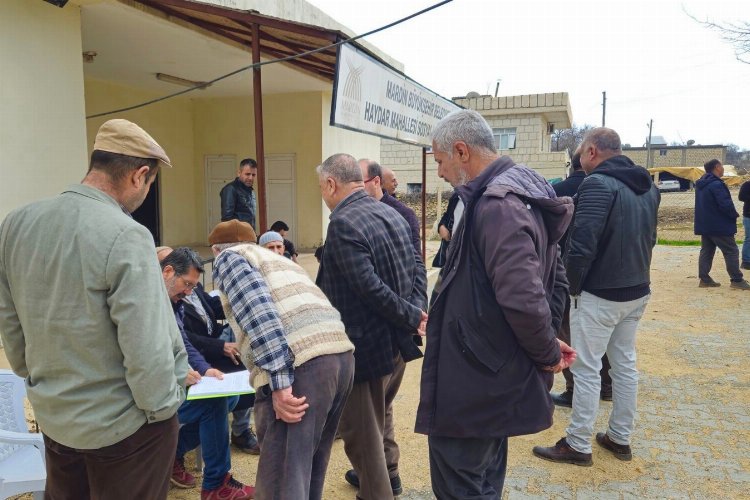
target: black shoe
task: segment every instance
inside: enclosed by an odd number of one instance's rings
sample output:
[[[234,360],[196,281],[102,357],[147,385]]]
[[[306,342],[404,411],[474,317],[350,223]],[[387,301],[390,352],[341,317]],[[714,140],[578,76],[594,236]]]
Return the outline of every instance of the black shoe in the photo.
[[[390,478],[390,482],[393,494],[395,496],[401,495],[403,491],[400,476],[394,476],[396,477]],[[359,489],[359,479],[356,473],[352,468],[345,473],[345,480],[351,485]]]
[[[260,455],[260,448],[255,434],[252,428],[250,428],[238,436],[232,434],[231,439],[231,443],[240,450],[251,455]]]
[[[632,452],[630,446],[618,444],[612,441],[606,433],[596,433],[596,439],[597,443],[604,448],[612,453],[618,460],[628,461],[632,460]]]
[[[582,466],[592,466],[592,453],[581,453],[571,448],[567,443],[566,438],[562,438],[553,447],[545,447],[537,446],[533,448],[533,454],[538,457],[546,460],[561,463],[567,463]]]
[[[612,391],[611,387],[607,390],[602,390],[600,393],[600,398],[602,401],[606,401],[611,402],[612,400]]]
[[[706,288],[719,287],[722,285],[710,278],[706,281],[702,280],[699,280],[699,287],[702,288]]]
[[[573,392],[572,390],[566,390],[561,393],[556,395],[552,395],[553,403],[557,406],[572,408]]]
[[[742,262],[741,264],[741,268],[743,269],[750,270],[750,262]]]

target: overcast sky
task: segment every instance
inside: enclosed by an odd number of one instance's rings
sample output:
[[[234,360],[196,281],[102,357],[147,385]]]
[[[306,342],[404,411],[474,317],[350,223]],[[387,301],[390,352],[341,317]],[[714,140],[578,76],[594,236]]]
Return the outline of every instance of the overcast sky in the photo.
[[[686,15],[685,10],[697,18],[723,22],[750,21],[750,0],[674,0],[574,0],[566,1],[534,0],[458,0],[367,39],[404,64],[406,74],[421,84],[448,98],[474,91],[494,95],[496,80],[501,79],[498,96],[553,92],[569,92],[574,124],[602,125],[602,90],[607,92],[606,125],[619,131],[623,142],[637,146],[645,144],[649,120],[654,119],[653,134],[662,136],[669,142],[695,140],[697,144],[736,144],[750,150],[750,65],[736,60],[733,47]],[[307,0],[359,34],[437,3],[428,0]]]

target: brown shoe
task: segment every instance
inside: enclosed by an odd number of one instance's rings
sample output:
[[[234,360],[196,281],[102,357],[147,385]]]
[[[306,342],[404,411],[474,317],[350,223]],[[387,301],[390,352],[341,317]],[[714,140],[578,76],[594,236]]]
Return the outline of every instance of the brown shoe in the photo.
[[[567,463],[582,466],[592,466],[592,453],[581,453],[571,448],[567,443],[566,438],[562,438],[552,447],[545,447],[537,446],[533,448],[533,454],[540,458],[554,462],[561,463]]]
[[[596,440],[599,445],[612,453],[618,460],[628,461],[632,460],[632,454],[630,446],[618,444],[612,441],[606,433],[596,433]]]

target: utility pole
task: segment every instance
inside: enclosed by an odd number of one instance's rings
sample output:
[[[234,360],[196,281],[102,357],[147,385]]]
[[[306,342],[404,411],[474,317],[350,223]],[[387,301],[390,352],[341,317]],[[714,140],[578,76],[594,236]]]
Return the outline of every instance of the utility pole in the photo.
[[[602,109],[602,127],[606,126],[605,125],[606,109],[606,90],[601,93],[603,94]]]
[[[650,152],[651,148],[652,133],[653,119],[651,119],[648,125],[649,129],[649,134],[647,144],[647,158],[646,167],[647,169],[651,167],[650,162],[651,164],[651,156]]]

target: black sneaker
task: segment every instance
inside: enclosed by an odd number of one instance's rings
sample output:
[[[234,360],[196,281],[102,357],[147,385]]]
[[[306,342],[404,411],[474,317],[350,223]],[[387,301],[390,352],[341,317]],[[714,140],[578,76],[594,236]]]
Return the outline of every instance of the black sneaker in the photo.
[[[395,496],[401,495],[403,491],[400,476],[396,476],[390,479],[390,482],[393,494]],[[359,489],[359,479],[356,473],[352,468],[345,473],[345,480],[351,485]]]
[[[255,434],[251,427],[239,436],[232,434],[231,439],[231,443],[240,450],[251,455],[260,455],[260,448]]]
[[[552,395],[553,403],[557,406],[572,408],[573,391],[569,390],[565,390],[565,391],[561,393],[556,395]]]
[[[606,433],[596,433],[596,442],[601,446],[612,453],[618,460],[629,461],[632,459],[632,452],[630,446],[618,444],[612,441]]]

